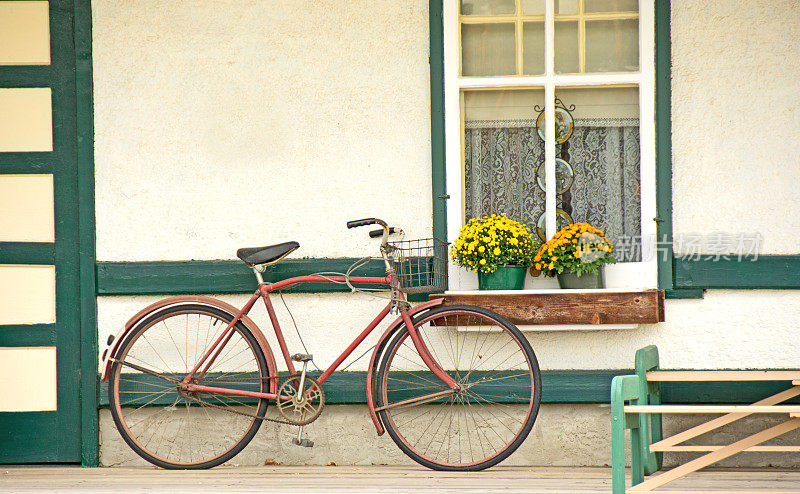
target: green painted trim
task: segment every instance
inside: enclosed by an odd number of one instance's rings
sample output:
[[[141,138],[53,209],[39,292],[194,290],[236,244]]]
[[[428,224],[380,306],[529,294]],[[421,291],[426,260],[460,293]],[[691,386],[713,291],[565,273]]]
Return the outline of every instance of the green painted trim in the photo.
[[[579,371],[542,371],[542,403],[551,404],[584,404],[609,403],[611,381],[615,375],[631,374],[633,370],[583,370]],[[366,371],[358,372],[341,372],[335,373],[324,383],[324,388],[327,404],[366,404]],[[101,406],[108,407],[108,383],[101,383]]]
[[[610,404],[611,380],[616,376],[634,374],[634,369],[621,370],[556,370],[542,371],[542,404]],[[663,403],[678,404],[748,404],[787,388],[785,382],[738,382],[680,383],[661,383],[661,395]],[[354,404],[358,405],[366,403],[365,387],[366,383],[366,371],[333,373],[324,386],[327,404],[335,405]],[[100,383],[100,407],[108,407],[108,383]],[[799,397],[786,403],[800,403]]]
[[[800,289],[800,255],[787,255],[783,256],[760,256],[752,258],[743,258],[740,262],[735,256],[728,260],[722,259],[716,260],[703,258],[696,260],[691,260],[678,258],[674,260],[676,288],[709,289]]]
[[[672,289],[670,290],[665,290],[665,299],[702,299],[704,296],[704,289]]]
[[[253,293],[257,286],[252,270],[240,261],[166,261],[162,262],[97,262],[97,294],[103,295],[184,294],[211,293],[215,294],[230,293]],[[265,281],[273,282],[292,277],[324,272],[346,272],[358,258],[336,258],[332,259],[287,259],[267,269],[263,276]],[[347,292],[351,290],[345,285],[326,283],[308,283],[284,291],[288,293]],[[381,261],[373,261],[356,271],[353,275],[377,277],[386,275]]]
[[[3,160],[0,160],[0,174],[46,174],[53,173],[53,165],[50,157],[51,153],[40,153],[2,153]]]
[[[671,49],[670,0],[656,0],[655,5],[655,93],[656,143],[656,182],[657,236],[660,247],[668,249],[668,253],[664,256],[660,251],[657,259],[658,271],[658,288],[666,290],[673,289],[673,257],[672,242],[673,236],[672,213],[672,163],[671,140]]]
[[[43,65],[41,66],[3,66],[3,70],[0,73],[0,87],[46,87],[50,86],[52,80],[58,77],[57,69],[52,65]]]
[[[22,324],[20,325],[6,325],[0,326],[0,332],[2,332],[2,338],[0,338],[0,346],[21,347],[52,346],[57,345],[58,339],[58,329],[56,324]]]
[[[99,418],[98,414],[99,394],[98,382],[93,377],[98,367],[98,339],[96,289],[95,218],[93,134],[92,39],[91,0],[75,0],[74,22],[76,95],[78,211],[80,298],[81,338],[81,383],[81,462],[83,466],[97,466],[99,462]]]
[[[444,62],[442,0],[429,0],[429,20],[430,42],[429,54],[430,76],[431,119],[432,196],[433,214],[433,237],[447,240],[447,223],[446,214],[447,202],[444,125]]]
[[[0,242],[0,264],[53,264],[55,257],[55,247],[53,243],[25,242]]]

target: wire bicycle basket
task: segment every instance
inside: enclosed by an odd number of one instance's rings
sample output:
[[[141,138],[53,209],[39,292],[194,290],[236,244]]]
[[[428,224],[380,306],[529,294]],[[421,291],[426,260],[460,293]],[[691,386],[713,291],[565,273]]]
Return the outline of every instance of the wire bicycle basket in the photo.
[[[436,238],[426,238],[424,239],[397,241],[387,243],[392,247],[389,258],[396,273],[401,290],[408,294],[444,292],[447,288],[447,251],[448,243]]]

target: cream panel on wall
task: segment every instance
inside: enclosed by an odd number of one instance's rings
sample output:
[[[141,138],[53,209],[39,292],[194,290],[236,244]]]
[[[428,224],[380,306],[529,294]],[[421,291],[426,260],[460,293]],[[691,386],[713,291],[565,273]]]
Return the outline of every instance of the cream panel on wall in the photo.
[[[2,347],[0,351],[0,412],[52,411],[57,409],[56,347]]]
[[[268,2],[253,0],[142,0],[134,2],[92,1],[97,240],[97,257],[104,261],[125,261],[235,258],[236,248],[297,240],[302,246],[292,257],[332,257],[378,255],[378,241],[368,238],[366,229],[346,230],[346,220],[376,216],[403,227],[409,238],[430,236],[432,211],[431,196],[428,2],[423,0],[354,2],[347,0]]]
[[[735,234],[762,235],[761,254],[800,254],[800,203],[797,186],[800,180],[800,71],[800,3],[795,0],[712,1],[672,0],[672,142],[673,164],[673,215],[675,236],[693,233],[727,232]]]
[[[54,323],[56,318],[55,273],[55,266],[27,265],[0,265],[0,325],[50,323]]]
[[[53,175],[0,175],[0,241],[9,242],[54,242],[54,218]]]
[[[2,1],[0,5],[0,65],[48,65],[50,61],[49,6],[48,1]]]
[[[0,144],[0,152],[43,152],[52,151],[53,147],[52,134],[52,104],[50,88],[0,88]]]

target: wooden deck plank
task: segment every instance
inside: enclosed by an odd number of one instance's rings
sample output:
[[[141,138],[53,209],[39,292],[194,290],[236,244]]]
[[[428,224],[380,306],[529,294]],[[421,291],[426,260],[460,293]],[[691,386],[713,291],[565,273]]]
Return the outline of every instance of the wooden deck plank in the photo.
[[[148,467],[118,467],[96,468],[38,466],[4,466],[0,471],[0,492],[79,492],[83,494],[146,492],[168,492],[172,494],[214,494],[218,493],[301,494],[309,492],[343,493],[437,493],[482,494],[497,492],[513,494],[608,494],[611,490],[611,469],[601,467],[554,467],[506,466],[502,465],[480,472],[434,472],[419,466],[300,466],[222,467],[198,471],[170,471]],[[697,472],[685,479],[680,479],[656,492],[667,494],[688,493],[696,494],[745,493],[796,494],[800,481],[800,471],[780,469],[722,469]]]

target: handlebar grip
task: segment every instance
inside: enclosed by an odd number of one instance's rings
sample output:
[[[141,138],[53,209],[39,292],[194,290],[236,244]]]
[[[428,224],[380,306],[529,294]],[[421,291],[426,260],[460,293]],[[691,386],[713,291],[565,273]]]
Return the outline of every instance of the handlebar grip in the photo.
[[[383,235],[384,231],[383,229],[378,229],[380,230],[374,230],[369,232],[369,237],[374,238],[381,237]],[[394,234],[395,232],[395,228],[393,227],[389,227],[389,234]]]
[[[347,229],[363,226],[379,223],[376,218],[364,218],[366,219],[352,220],[347,222]]]

